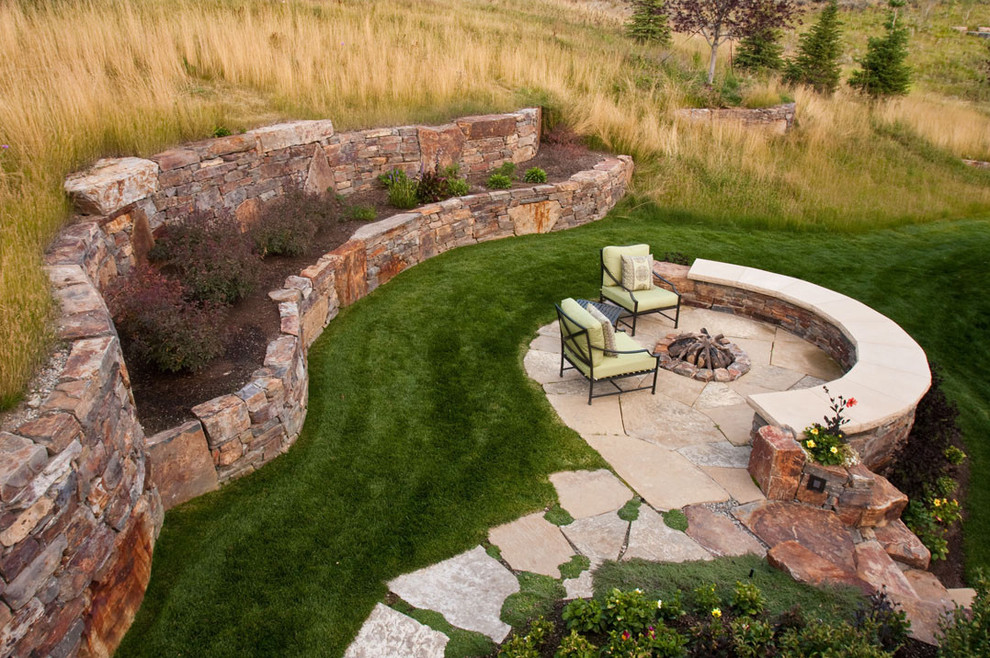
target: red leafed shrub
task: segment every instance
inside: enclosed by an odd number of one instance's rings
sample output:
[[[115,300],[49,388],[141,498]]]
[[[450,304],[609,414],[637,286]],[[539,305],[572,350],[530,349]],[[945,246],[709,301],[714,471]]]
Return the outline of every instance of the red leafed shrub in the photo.
[[[196,213],[186,218],[183,222],[167,226],[148,256],[160,265],[164,272],[178,279],[190,299],[226,304],[234,303],[249,293],[257,282],[259,256],[252,251],[251,240],[241,232],[235,220],[228,215],[216,217],[202,213]]]
[[[163,371],[174,372],[200,369],[222,351],[222,344],[215,329],[223,320],[223,307],[210,302],[193,302],[186,299],[182,285],[149,267],[143,267],[130,276],[118,279],[108,292],[106,298],[121,339],[128,354]]]

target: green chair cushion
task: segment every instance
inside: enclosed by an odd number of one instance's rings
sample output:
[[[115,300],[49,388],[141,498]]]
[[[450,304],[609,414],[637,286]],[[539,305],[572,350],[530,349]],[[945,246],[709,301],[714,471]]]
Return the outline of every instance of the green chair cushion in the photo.
[[[632,296],[639,302],[638,308],[639,312],[676,307],[678,302],[677,294],[664,288],[654,287],[649,290],[630,293],[618,286],[602,286],[602,295],[606,298],[631,312],[636,308]]]
[[[562,326],[560,327],[564,340],[565,349],[570,351],[572,356],[581,355],[575,361],[576,366],[583,361],[590,361],[597,368],[604,360],[604,339],[602,325],[588,311],[572,298],[568,298],[561,301],[560,308],[567,317],[562,319]],[[583,334],[572,340],[567,337],[586,328],[592,349],[590,356],[588,353],[589,342]]]
[[[602,261],[604,265],[608,270],[616,279],[614,282],[606,273],[602,272],[602,286],[617,285],[616,281],[621,282],[622,278],[622,262],[621,260],[623,255],[634,256],[647,256],[651,253],[649,245],[643,244],[623,246],[605,246],[602,252]]]
[[[633,354],[620,354],[615,358],[610,358],[594,366],[594,379],[597,381],[631,373],[651,371],[657,367],[657,358],[644,351]],[[623,332],[616,332],[616,350],[623,351],[643,350],[643,346],[639,344],[632,338]],[[579,359],[574,359],[572,351],[565,346],[565,353],[582,373],[589,378],[591,369]]]

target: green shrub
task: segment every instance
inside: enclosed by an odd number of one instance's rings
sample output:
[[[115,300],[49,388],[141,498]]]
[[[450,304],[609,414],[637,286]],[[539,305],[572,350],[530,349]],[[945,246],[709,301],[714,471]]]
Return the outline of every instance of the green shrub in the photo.
[[[512,185],[512,179],[500,173],[494,173],[487,180],[486,184],[489,189],[509,189]]]
[[[555,628],[554,624],[540,617],[531,624],[529,631],[526,635],[515,635],[503,644],[497,655],[501,658],[539,658],[541,654],[540,650],[543,646],[553,635]]]
[[[449,188],[452,196],[464,196],[470,194],[470,186],[466,179],[460,178],[449,179]]]
[[[731,601],[731,605],[740,615],[755,616],[759,614],[764,610],[765,602],[761,592],[757,586],[751,583],[744,583],[737,580],[733,593]]]
[[[658,615],[661,619],[668,620],[674,620],[687,614],[683,604],[683,597],[681,591],[677,590],[673,595],[657,600]]]
[[[409,209],[414,208],[419,204],[417,192],[418,187],[416,181],[404,178],[393,183],[388,189],[388,203],[395,208],[404,209]]]
[[[655,621],[658,611],[656,601],[648,599],[640,589],[624,592],[614,588],[606,598],[602,610],[604,619],[607,626],[612,629],[639,632],[644,630]]]
[[[233,133],[226,127],[222,125],[218,124],[213,127],[211,134],[213,138],[219,138],[229,136]]]
[[[712,610],[720,609],[722,604],[721,599],[716,591],[716,586],[712,583],[695,587],[692,591],[692,602],[694,610],[701,615],[706,615],[710,614]]]
[[[253,252],[250,238],[241,232],[237,223],[228,215],[213,217],[204,213],[195,213],[180,223],[168,225],[148,255],[151,261],[160,263],[165,274],[174,275],[182,285],[188,297],[195,300],[225,304],[234,303],[250,292],[257,282],[259,256]]]
[[[524,181],[529,183],[538,184],[546,183],[548,179],[546,171],[538,167],[534,167],[527,170],[524,175]]]
[[[514,179],[516,172],[516,164],[511,161],[507,161],[492,170],[490,173],[502,175],[510,179]]]
[[[569,635],[563,638],[554,658],[598,658],[599,654],[596,646],[572,629]]]
[[[347,212],[349,218],[355,221],[364,221],[368,222],[376,220],[377,214],[376,210],[369,205],[358,205],[349,207]]]
[[[892,655],[876,644],[868,633],[861,632],[846,622],[812,623],[798,629],[790,628],[778,636],[777,642],[781,655],[792,656],[826,656],[830,658],[887,658]]]
[[[135,358],[165,372],[195,371],[203,367],[223,351],[217,328],[223,320],[223,311],[221,306],[207,302],[191,302],[186,299],[181,284],[177,281],[166,277],[151,267],[144,267],[127,277],[120,277],[107,291],[107,302],[122,342],[129,358]]]
[[[983,572],[978,572],[974,584],[976,595],[969,613],[958,607],[941,621],[939,635],[940,651],[939,655],[943,658],[968,658],[974,656],[990,656],[990,582]]]
[[[774,630],[767,622],[748,618],[740,618],[732,621],[730,625],[730,632],[734,649],[740,658],[754,658],[765,655],[768,649],[772,645],[774,637]]]
[[[562,612],[562,617],[568,629],[582,633],[599,633],[605,628],[605,621],[601,604],[596,599],[575,599],[566,605]]]

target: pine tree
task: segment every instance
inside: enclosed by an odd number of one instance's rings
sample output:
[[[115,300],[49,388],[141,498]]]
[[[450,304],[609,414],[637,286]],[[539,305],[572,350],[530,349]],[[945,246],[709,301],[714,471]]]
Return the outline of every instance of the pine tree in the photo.
[[[767,29],[744,37],[740,40],[735,62],[740,68],[754,72],[767,71],[777,71],[783,69],[784,61],[782,57],[783,48],[780,42],[780,31],[775,29]]]
[[[840,29],[841,23],[838,19],[838,0],[830,0],[815,25],[806,33],[800,37],[797,57],[787,63],[785,81],[794,84],[804,84],[812,87],[821,94],[832,94],[837,89],[840,78],[839,58],[842,52],[841,35]]]
[[[853,87],[874,98],[907,94],[910,86],[911,76],[910,68],[906,65],[908,33],[907,29],[897,23],[897,7],[903,5],[903,0],[898,4],[891,2],[893,8],[886,26],[886,35],[882,37],[871,37],[868,41],[867,53],[863,59],[857,60],[861,68],[853,73],[848,82]]]
[[[662,47],[671,44],[671,30],[668,19],[665,0],[633,0],[633,13],[626,26],[628,35],[642,43],[654,43]]]

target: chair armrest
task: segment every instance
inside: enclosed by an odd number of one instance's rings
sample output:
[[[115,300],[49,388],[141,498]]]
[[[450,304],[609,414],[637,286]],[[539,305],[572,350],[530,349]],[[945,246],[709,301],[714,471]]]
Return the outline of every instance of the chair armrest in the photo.
[[[680,294],[676,287],[672,282],[665,278],[655,272],[652,272],[654,279],[658,279],[668,285],[674,293],[680,296]]]
[[[613,350],[605,348],[600,348],[592,344],[591,349],[603,352],[607,355],[615,355],[630,354],[647,353],[651,356],[657,357],[658,356],[646,348],[643,348],[635,350]]]

